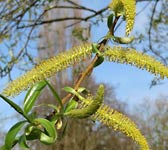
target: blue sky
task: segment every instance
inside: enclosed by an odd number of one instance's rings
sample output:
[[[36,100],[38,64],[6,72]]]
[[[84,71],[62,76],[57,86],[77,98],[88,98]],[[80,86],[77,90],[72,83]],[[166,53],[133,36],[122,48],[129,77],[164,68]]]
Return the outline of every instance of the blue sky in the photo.
[[[156,98],[160,95],[168,95],[167,93],[168,81],[167,79],[163,80],[164,84],[157,86],[154,87],[150,89],[149,88],[151,81],[151,80],[155,77],[146,71],[137,69],[137,68],[131,66],[105,62],[100,66],[96,68],[95,67],[94,73],[93,73],[98,83],[99,82],[104,82],[110,84],[115,88],[116,94],[119,100],[126,101],[132,106],[139,103],[145,98],[155,99]],[[136,32],[136,31],[141,32],[145,32],[144,27],[147,25],[148,21],[148,16],[147,12],[149,11],[149,7],[147,7],[145,12],[142,13],[136,18],[136,22],[134,30],[132,34]],[[107,33],[107,31],[106,22],[104,22],[99,25],[99,26],[92,28],[92,37],[91,41],[96,42]],[[93,1],[87,0],[83,0],[83,3],[87,4],[89,7],[99,9],[104,7],[108,4],[110,0],[105,1],[91,0]],[[0,101],[0,114],[3,114],[3,117],[7,116],[10,114],[14,113],[15,111],[10,108],[7,104],[2,101]],[[18,104],[23,102],[23,98],[22,98],[24,94],[19,95],[15,100]],[[2,79],[0,85],[3,88],[6,83],[7,78],[2,81]],[[137,10],[138,9],[139,10],[144,6],[144,2],[143,4],[138,4]],[[15,76],[18,76],[19,74],[20,73],[16,72]],[[123,31],[119,30],[123,33],[125,32]]]
[[[140,103],[141,103],[144,98],[155,99],[161,95],[168,96],[167,90],[168,84],[168,80],[166,79],[161,82],[165,83],[151,88],[152,89],[149,88],[152,80],[153,80],[155,76],[151,74],[144,70],[136,69],[138,68],[127,65],[118,64],[114,63],[105,62],[99,67],[97,67],[94,71],[94,75],[98,83],[99,82],[104,82],[112,85],[115,89],[116,94],[119,100],[126,101],[132,106],[136,105]],[[142,32],[142,33],[146,32],[144,27],[149,25],[149,20],[148,16],[150,11],[150,6],[152,5],[150,5],[145,9],[146,10],[136,17],[136,21],[132,35],[136,33],[137,32]],[[107,31],[106,23],[103,23],[94,29],[92,31],[93,38],[92,41],[95,42],[108,32]],[[93,0],[92,3],[96,4],[92,7],[100,8],[104,7],[108,4],[110,0],[104,1],[104,3]],[[137,12],[141,11],[148,2],[138,3],[137,6]],[[119,31],[120,32],[124,33],[124,28],[122,25]]]

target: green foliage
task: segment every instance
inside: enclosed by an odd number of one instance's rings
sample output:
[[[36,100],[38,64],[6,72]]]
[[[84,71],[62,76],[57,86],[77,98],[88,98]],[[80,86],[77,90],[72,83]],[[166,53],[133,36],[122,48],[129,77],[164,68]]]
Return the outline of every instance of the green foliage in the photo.
[[[64,133],[67,125],[67,121],[63,127],[64,120],[71,118],[81,119],[86,118],[93,120],[97,120],[111,128],[120,131],[140,145],[141,150],[150,150],[147,141],[138,128],[129,118],[108,106],[103,103],[104,95],[104,86],[100,84],[95,97],[93,93],[86,92],[90,89],[82,88],[80,86],[82,81],[91,73],[94,68],[99,66],[104,62],[104,58],[109,61],[134,65],[136,68],[145,69],[151,73],[156,75],[160,75],[161,78],[168,77],[168,68],[150,56],[141,53],[133,49],[116,46],[110,47],[106,45],[109,40],[112,40],[120,44],[130,44],[135,39],[132,37],[116,37],[113,32],[116,24],[120,16],[123,16],[126,20],[126,35],[128,36],[132,30],[134,25],[135,11],[135,0],[114,0],[108,5],[114,12],[114,14],[110,14],[107,21],[107,24],[109,31],[100,43],[93,44],[85,43],[79,46],[74,47],[70,50],[66,51],[40,63],[25,74],[13,81],[5,88],[0,97],[20,114],[24,117],[24,120],[17,123],[9,130],[6,136],[4,145],[0,148],[4,150],[10,150],[17,144],[22,148],[29,148],[27,141],[37,140],[46,145],[50,145],[56,142],[59,133],[58,130],[62,128]],[[67,68],[86,59],[90,58],[94,55],[92,61],[79,77],[73,88],[67,87],[62,88],[69,94],[65,98],[61,98],[57,91],[46,79]],[[47,86],[48,86],[58,104],[47,104],[45,105],[55,110],[50,117],[44,117],[46,118],[39,117],[32,111],[38,98],[42,91]],[[7,97],[14,96],[27,89],[29,89],[24,100],[23,108],[19,106]],[[83,40],[87,40],[82,37],[83,30],[79,29],[73,31],[73,35]],[[43,106],[44,104],[38,106]]]
[[[26,95],[24,100],[24,104],[23,108],[25,113],[28,114],[30,110],[31,110],[34,105],[35,101],[36,101],[38,96],[39,96],[41,91],[42,91],[43,87],[44,89],[46,85],[46,82],[44,81],[42,81],[40,82],[31,88],[30,89],[27,93],[27,95]]]
[[[27,140],[37,140],[37,139],[43,143],[48,145],[52,144],[56,141],[57,137],[57,132],[55,128],[56,121],[60,118],[58,117],[51,120],[50,121],[44,118],[38,118],[37,116],[33,115],[27,115],[32,109],[34,105],[34,103],[37,99],[40,94],[40,93],[47,84],[46,81],[42,81],[36,84],[28,91],[24,102],[23,109],[9,99],[4,97],[1,94],[1,98],[5,101],[26,119],[15,124],[8,132],[5,139],[5,143],[3,147],[2,145],[2,149],[6,150],[6,149],[10,150],[13,147],[18,143],[21,148],[28,148],[28,146],[26,143]],[[21,133],[21,132],[24,126],[24,132],[21,136],[17,137],[16,136]],[[27,124],[25,127],[25,123]]]
[[[23,121],[16,123],[8,132],[5,139],[5,145],[4,146],[5,148],[10,150],[17,142],[16,136],[26,122],[27,121]]]
[[[104,93],[104,86],[102,85],[100,85],[98,89],[97,94],[95,98],[94,97],[92,101],[91,99],[88,101],[91,101],[91,103],[89,103],[86,107],[78,109],[74,109],[69,111],[66,113],[65,114],[65,115],[76,118],[86,118],[92,115],[97,112],[97,111],[101,105],[103,101]],[[79,99],[83,101],[87,101],[87,99],[83,99],[82,97],[82,100],[80,95],[80,97],[77,95],[76,95]]]

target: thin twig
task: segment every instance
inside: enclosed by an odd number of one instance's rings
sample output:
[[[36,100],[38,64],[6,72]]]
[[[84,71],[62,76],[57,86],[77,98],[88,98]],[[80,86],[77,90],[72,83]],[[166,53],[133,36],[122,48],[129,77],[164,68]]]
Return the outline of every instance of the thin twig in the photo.
[[[96,55],[92,61],[84,71],[79,75],[78,80],[77,80],[75,85],[74,88],[76,90],[77,90],[82,82],[83,82],[87,75],[91,73],[94,67],[95,62],[98,60],[99,57],[96,53]],[[110,31],[109,31],[111,35],[114,35],[114,29],[116,25],[119,18],[120,17],[116,17],[111,27]],[[100,45],[98,49],[100,50],[98,51],[102,51],[105,45],[107,44],[108,40],[109,39],[104,39],[97,45]],[[62,99],[62,103],[64,104],[69,100],[72,95],[72,94],[69,93],[69,94]]]
[[[86,17],[71,17],[57,18],[48,20],[44,20],[40,22],[36,22],[32,24],[21,26],[17,28],[19,29],[28,28],[33,26],[37,26],[45,24],[53,23],[54,22],[58,22],[72,20],[89,21],[88,20],[95,17],[96,16],[101,14],[109,8],[107,7],[106,7],[102,9],[93,14]]]
[[[148,31],[148,35],[149,47],[150,51],[160,58],[164,63],[165,64],[167,65],[167,62],[164,57],[159,54],[158,52],[153,49],[152,42],[152,27],[153,23],[154,15],[156,11],[157,3],[158,5],[159,0],[156,0],[155,4],[154,5],[151,17],[150,22],[150,26]]]

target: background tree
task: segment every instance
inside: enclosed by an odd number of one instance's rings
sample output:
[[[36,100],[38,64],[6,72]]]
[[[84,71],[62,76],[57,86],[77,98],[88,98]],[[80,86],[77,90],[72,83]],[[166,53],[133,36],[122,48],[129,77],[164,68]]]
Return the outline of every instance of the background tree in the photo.
[[[167,137],[168,137],[167,133],[168,125],[167,121],[168,117],[167,113],[168,109],[168,102],[167,97],[161,96],[156,99],[157,100],[147,99],[143,99],[145,100],[141,103],[141,107],[136,108],[136,110],[134,110],[136,115],[136,119],[135,120],[139,123],[147,138],[151,146],[151,149],[154,150],[166,150],[168,147],[168,141]],[[138,118],[140,119],[137,119]]]

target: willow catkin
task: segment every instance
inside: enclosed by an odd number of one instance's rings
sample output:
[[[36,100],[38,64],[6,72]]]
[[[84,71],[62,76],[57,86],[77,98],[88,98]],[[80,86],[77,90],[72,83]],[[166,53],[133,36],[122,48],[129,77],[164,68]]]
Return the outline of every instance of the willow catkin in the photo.
[[[73,65],[85,59],[89,56],[90,56],[92,52],[92,48],[91,44],[85,44],[78,46],[74,47],[68,51],[64,52],[61,53],[47,60],[43,61],[38,65],[34,68],[18,78],[7,85],[7,87],[3,90],[2,94],[3,94],[6,96],[14,96],[18,94],[22,91],[26,90],[30,87],[34,85],[36,83],[40,81],[50,77],[56,73],[67,68],[68,67]]]
[[[134,25],[136,12],[136,1],[134,0],[111,0],[113,1],[109,4],[109,8],[113,10],[114,11],[116,16],[121,16],[121,15],[125,17],[126,19],[126,35],[128,36],[132,30]]]
[[[112,47],[106,46],[104,52],[104,56],[106,59],[106,60],[119,63],[125,64],[129,64],[141,69],[145,69],[149,72],[155,75],[160,75],[160,76],[163,80],[165,76],[166,77],[168,78],[168,68],[163,64],[152,57],[148,55],[142,53],[130,48],[124,48],[117,46]]]

